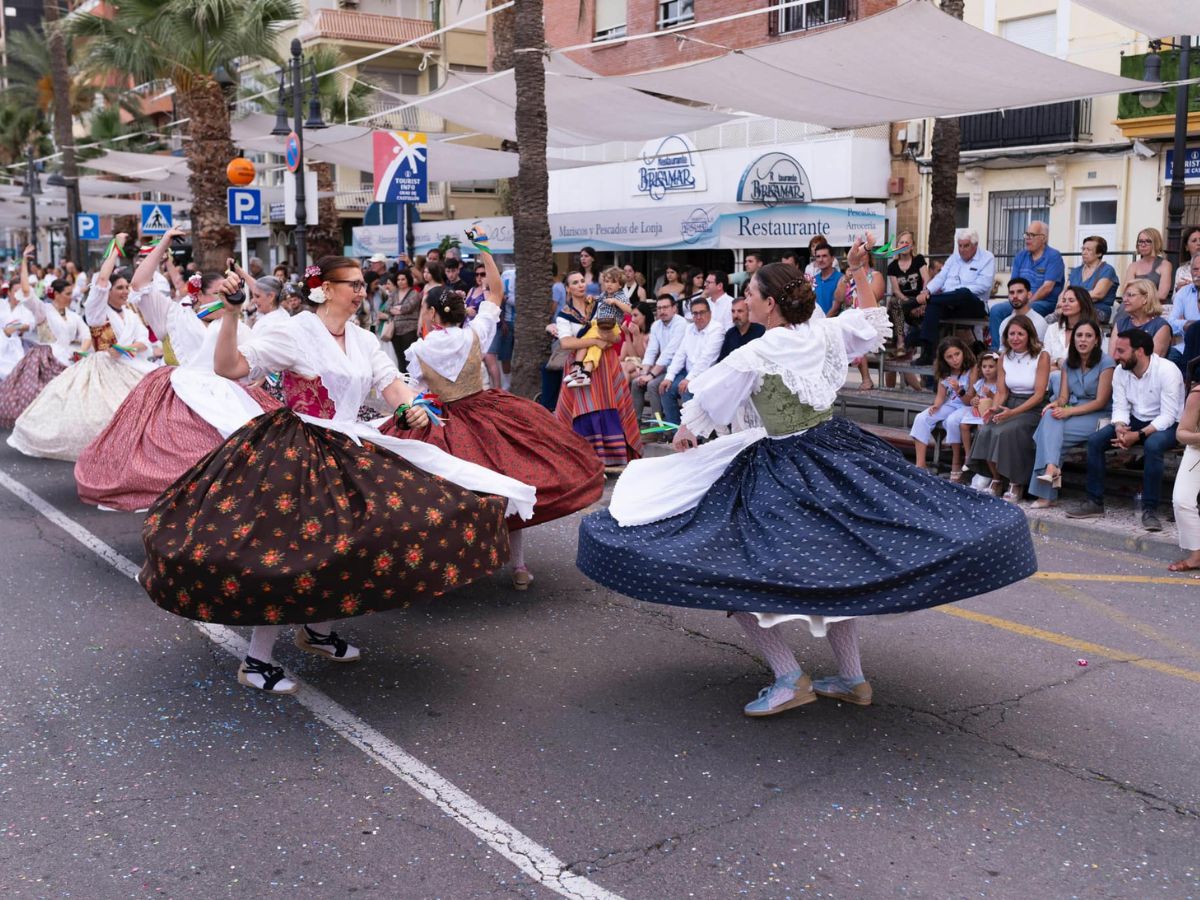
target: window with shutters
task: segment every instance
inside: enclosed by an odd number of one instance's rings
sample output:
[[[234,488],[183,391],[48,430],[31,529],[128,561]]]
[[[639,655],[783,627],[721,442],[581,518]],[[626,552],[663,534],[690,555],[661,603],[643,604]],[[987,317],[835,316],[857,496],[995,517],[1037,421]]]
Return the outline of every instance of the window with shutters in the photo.
[[[595,9],[595,39],[600,40],[612,40],[626,37],[627,27],[627,0],[596,0]]]

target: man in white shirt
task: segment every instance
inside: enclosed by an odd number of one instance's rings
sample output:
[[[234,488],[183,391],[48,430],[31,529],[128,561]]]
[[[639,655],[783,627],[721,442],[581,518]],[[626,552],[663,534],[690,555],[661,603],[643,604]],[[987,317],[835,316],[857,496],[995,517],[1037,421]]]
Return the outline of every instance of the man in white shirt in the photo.
[[[995,257],[989,252],[979,247],[979,235],[974,229],[960,229],[956,235],[957,253],[948,258],[944,267],[917,296],[918,305],[915,310],[924,311],[919,340],[922,346],[921,356],[915,361],[919,365],[932,365],[935,349],[939,340],[939,328],[942,317],[988,318],[986,302],[990,294],[995,274]]]
[[[1039,342],[1044,342],[1047,326],[1047,320],[1031,306],[1032,295],[1029,281],[1022,277],[1015,277],[1008,282],[1008,301],[1014,311],[1000,323],[999,332],[1001,340],[1009,323],[1016,315],[1023,315],[1030,319],[1036,331]],[[1001,349],[998,345],[995,349],[1000,353]]]
[[[1176,445],[1176,427],[1183,407],[1184,389],[1182,376],[1177,366],[1162,357],[1155,355],[1151,336],[1135,327],[1119,334],[1115,343],[1114,358],[1119,365],[1113,376],[1113,404],[1111,424],[1093,433],[1088,441],[1087,499],[1066,514],[1070,518],[1091,518],[1104,516],[1105,453],[1110,449],[1128,449],[1138,444],[1144,445],[1143,504],[1142,525],[1149,532],[1161,531],[1162,526],[1157,514],[1163,471],[1163,453]]]
[[[715,270],[707,273],[704,283],[703,295],[709,302],[713,321],[719,324],[723,331],[727,331],[733,324],[732,310],[733,298],[727,292],[729,284],[727,274],[721,271]]]
[[[668,368],[679,348],[688,326],[683,317],[678,314],[675,298],[669,293],[664,293],[656,299],[656,321],[652,324],[646,351],[639,371],[631,380],[632,403],[636,416],[641,417],[646,397],[649,397],[652,413],[662,414],[663,410],[659,386],[664,379]]]
[[[726,330],[715,321],[708,300],[699,297],[691,303],[692,323],[687,328],[678,351],[674,356],[663,379],[658,386],[665,420],[676,425],[680,424],[681,406],[692,396],[687,390],[689,381],[715,364]]]

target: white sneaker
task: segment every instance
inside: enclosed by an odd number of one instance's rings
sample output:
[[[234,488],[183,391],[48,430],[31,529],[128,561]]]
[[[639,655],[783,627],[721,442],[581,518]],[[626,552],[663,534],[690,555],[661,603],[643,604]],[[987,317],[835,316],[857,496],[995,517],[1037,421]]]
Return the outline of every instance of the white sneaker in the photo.
[[[247,656],[238,671],[238,680],[240,684],[273,694],[295,694],[298,690],[298,685],[293,681],[285,676],[284,671],[281,667]]]

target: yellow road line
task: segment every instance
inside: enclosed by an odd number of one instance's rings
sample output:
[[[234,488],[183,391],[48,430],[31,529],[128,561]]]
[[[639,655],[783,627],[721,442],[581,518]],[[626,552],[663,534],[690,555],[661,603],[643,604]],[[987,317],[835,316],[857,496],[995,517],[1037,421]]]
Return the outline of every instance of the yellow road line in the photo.
[[[1145,658],[1123,651],[986,614],[951,606],[943,606],[936,608],[942,613],[977,623],[987,625],[1021,635],[1061,646],[1097,657],[1128,663],[1142,668],[1200,683],[1200,672]]]
[[[1189,657],[1192,662],[1200,662],[1200,649],[1181,641],[1122,611],[1104,600],[1091,596],[1084,587],[1074,585],[1064,582],[1051,582],[1046,586],[1053,592],[1092,611],[1096,615],[1106,618],[1151,640],[1175,654]]]
[[[1200,579],[1189,576],[1180,577],[1160,576],[1145,576],[1084,573],[1050,572],[1039,571],[1031,577],[1036,580],[1077,581],[1123,583],[1148,584],[1170,584],[1184,586],[1200,587]]]

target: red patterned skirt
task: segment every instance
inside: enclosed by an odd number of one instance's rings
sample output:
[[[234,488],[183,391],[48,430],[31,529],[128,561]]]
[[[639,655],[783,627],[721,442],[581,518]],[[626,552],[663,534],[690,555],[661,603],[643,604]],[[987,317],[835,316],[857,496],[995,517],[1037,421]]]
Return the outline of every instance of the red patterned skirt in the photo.
[[[591,376],[591,384],[581,387],[562,386],[555,413],[559,421],[572,429],[591,446],[594,453],[605,466],[622,466],[642,456],[643,446],[638,419],[633,409],[630,390],[619,363],[619,356],[614,346],[603,351],[600,362]]]
[[[343,434],[306,423],[287,408],[261,416],[238,431],[184,475],[154,503],[142,529],[147,558],[139,580],[157,605],[185,618],[228,624],[293,624],[322,621],[405,607],[415,600],[430,599],[489,574],[509,557],[504,498],[477,495],[429,474],[368,441],[358,445]]]
[[[381,430],[387,435],[432,443],[457,458],[472,462],[535,487],[538,493],[533,518],[526,521],[515,515],[508,518],[509,529],[528,527],[569,515],[595,503],[603,493],[605,468],[589,444],[538,404],[503,391],[493,389],[480,392],[448,404],[445,427],[428,426],[420,430],[401,430],[392,419]]]
[[[122,403],[107,426],[83,451],[76,463],[74,472],[79,496],[82,502],[127,511],[148,508],[168,487],[204,456],[222,443],[221,435],[179,399],[171,385],[172,367],[163,367],[148,374]],[[279,408],[279,404],[260,389],[246,389],[265,412]]]
[[[0,384],[0,428],[12,429],[16,419],[33,401],[45,386],[66,368],[54,355],[50,345],[42,345],[30,349],[7,377]]]

